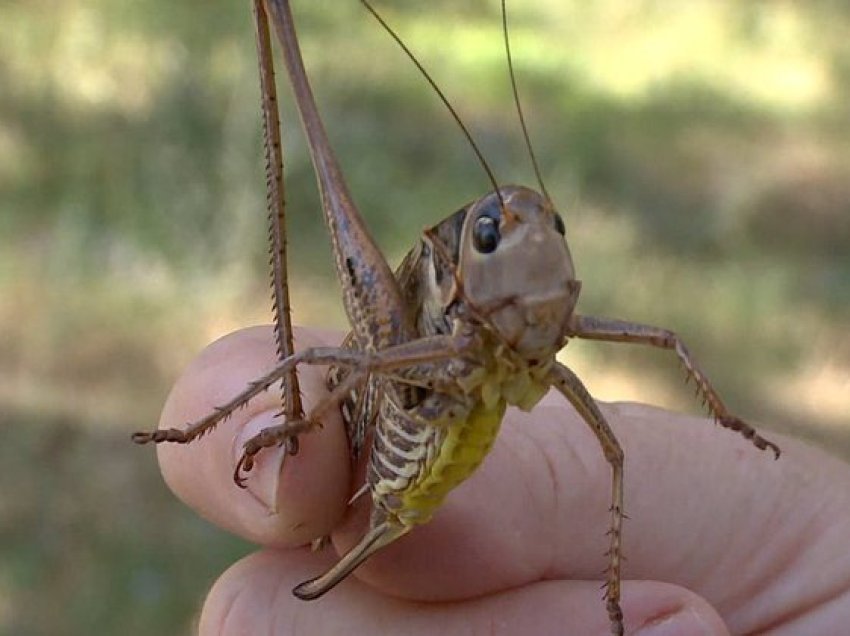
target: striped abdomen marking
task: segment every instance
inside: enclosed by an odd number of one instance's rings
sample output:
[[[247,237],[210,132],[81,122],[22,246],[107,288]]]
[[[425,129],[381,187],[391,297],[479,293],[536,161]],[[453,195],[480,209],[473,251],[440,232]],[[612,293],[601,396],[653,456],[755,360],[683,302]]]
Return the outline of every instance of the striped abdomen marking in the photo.
[[[407,526],[427,522],[449,492],[468,477],[479,465],[489,451],[498,432],[507,404],[500,400],[490,408],[480,403],[462,420],[447,425],[433,426],[403,418],[384,418],[378,428],[370,464],[370,478],[375,503]]]

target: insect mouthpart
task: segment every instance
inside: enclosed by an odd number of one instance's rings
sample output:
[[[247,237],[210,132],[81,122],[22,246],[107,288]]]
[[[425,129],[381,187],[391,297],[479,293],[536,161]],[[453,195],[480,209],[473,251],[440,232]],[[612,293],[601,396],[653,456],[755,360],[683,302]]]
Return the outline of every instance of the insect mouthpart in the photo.
[[[527,360],[544,359],[553,355],[562,348],[569,320],[576,302],[575,285],[564,285],[559,289],[537,295],[529,294],[514,297],[490,307],[488,311],[483,312],[494,330],[498,333],[499,339],[505,342],[521,357]]]

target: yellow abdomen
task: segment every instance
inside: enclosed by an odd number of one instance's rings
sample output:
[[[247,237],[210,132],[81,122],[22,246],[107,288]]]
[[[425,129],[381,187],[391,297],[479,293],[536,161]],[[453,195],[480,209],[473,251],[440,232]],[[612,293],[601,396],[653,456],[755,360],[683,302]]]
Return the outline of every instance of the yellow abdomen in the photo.
[[[427,522],[448,493],[471,474],[480,464],[491,448],[499,429],[506,407],[505,401],[501,399],[489,407],[481,403],[477,404],[464,421],[446,426],[445,437],[438,447],[438,453],[420,475],[400,496],[403,504],[395,513],[405,525],[419,524]]]

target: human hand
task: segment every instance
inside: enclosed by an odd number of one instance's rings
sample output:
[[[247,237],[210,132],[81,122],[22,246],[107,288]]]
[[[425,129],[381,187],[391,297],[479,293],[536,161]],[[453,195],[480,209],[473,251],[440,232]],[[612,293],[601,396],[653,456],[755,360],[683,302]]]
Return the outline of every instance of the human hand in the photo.
[[[235,487],[231,477],[243,442],[269,424],[280,407],[278,391],[268,391],[200,441],[187,445],[158,445],[163,476],[177,495],[209,520],[264,547],[227,569],[210,592],[200,618],[200,634],[513,634],[608,634],[609,625],[600,590],[609,523],[610,470],[591,431],[564,400],[552,391],[531,414],[509,410],[495,446],[479,470],[450,495],[433,520],[375,555],[339,586],[317,601],[303,603],[289,594],[292,587],[323,572],[336,559],[333,548],[316,553],[300,547],[319,535],[331,534],[337,551],[344,551],[357,541],[366,526],[365,505],[346,515],[353,480],[343,426],[337,418],[325,421],[322,429],[300,437],[300,453],[290,457],[280,448],[262,450],[243,490]],[[800,636],[842,634],[850,620],[850,466],[797,440],[771,435],[784,451],[780,461],[703,419],[636,404],[601,404],[626,453],[623,606],[627,633],[662,635],[766,633]],[[194,361],[176,384],[164,408],[160,427],[179,427],[228,399],[275,363],[271,330],[257,327],[240,331],[213,344]],[[307,409],[324,395],[324,369],[304,366],[299,373]],[[299,347],[337,343],[339,335],[300,330]]]

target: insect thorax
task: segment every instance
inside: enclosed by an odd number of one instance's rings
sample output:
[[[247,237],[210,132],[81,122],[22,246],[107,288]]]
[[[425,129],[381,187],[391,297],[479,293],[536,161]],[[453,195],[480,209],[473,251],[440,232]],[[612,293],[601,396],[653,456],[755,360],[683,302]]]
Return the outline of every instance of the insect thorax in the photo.
[[[471,474],[480,464],[491,448],[507,406],[513,405],[529,411],[548,391],[546,375],[554,360],[531,366],[503,348],[482,341],[482,350],[475,358],[475,363],[448,363],[442,372],[455,372],[452,392],[428,391],[414,408],[404,408],[392,382],[385,387],[376,424],[369,465],[368,479],[375,506],[404,525],[426,523],[448,493]]]

